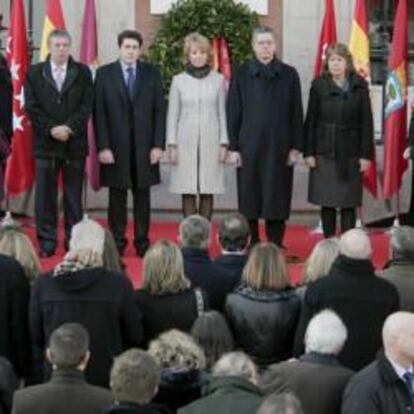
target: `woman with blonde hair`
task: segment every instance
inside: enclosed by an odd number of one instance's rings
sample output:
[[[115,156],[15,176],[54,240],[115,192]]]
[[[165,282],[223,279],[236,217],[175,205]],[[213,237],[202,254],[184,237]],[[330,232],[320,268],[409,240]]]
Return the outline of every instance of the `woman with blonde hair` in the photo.
[[[314,247],[305,264],[303,277],[301,285],[296,290],[297,294],[303,299],[307,288],[309,284],[314,282],[318,279],[328,274],[334,261],[339,256],[339,240],[335,238],[327,238],[319,241]]]
[[[0,253],[13,258],[22,266],[29,281],[31,281],[37,277],[41,272],[41,266],[40,261],[31,241],[19,224],[11,219],[2,222],[0,229]]]
[[[191,33],[184,40],[184,71],[174,77],[170,90],[167,121],[167,137],[166,141],[170,160],[173,165],[171,173],[170,191],[182,195],[182,205],[184,217],[198,213],[210,220],[213,210],[213,195],[224,193],[224,163],[227,157],[227,149],[228,143],[225,108],[226,94],[226,85],[222,75],[212,70],[210,66],[211,56],[211,45],[207,38],[198,33]],[[199,195],[199,203],[196,202]]]
[[[161,368],[161,378],[158,393],[153,401],[166,405],[174,412],[179,408],[201,397],[201,391],[203,386],[207,384],[207,376],[205,372],[206,363],[206,359],[203,351],[189,334],[173,329],[162,334],[156,339],[151,342],[148,349],[148,353],[155,358]]]
[[[177,245],[167,240],[160,240],[149,249],[144,258],[144,279],[141,289],[135,292],[135,302],[141,312],[145,336],[144,340],[146,344],[163,332],[174,328],[186,332],[190,331],[193,323],[199,314],[208,308],[208,302],[206,294],[199,288],[192,288],[189,280],[185,277],[182,254]]]
[[[291,287],[289,275],[282,250],[272,243],[261,243],[254,247],[243,271],[242,278],[242,284],[232,293],[227,296],[225,312],[234,336],[235,343],[254,360],[256,364],[263,368],[272,363],[287,359],[291,356],[295,330],[300,310],[300,300]]]
[[[337,228],[336,220],[338,208],[341,216],[341,229],[343,233],[356,226],[356,207],[361,205],[363,173],[369,169],[372,159],[374,136],[372,111],[368,85],[366,81],[356,73],[349,50],[345,44],[337,43],[329,46],[326,51],[326,61],[324,73],[312,82],[305,126],[305,145],[304,154],[305,160],[310,169],[308,198],[310,202],[321,206],[321,219],[324,234],[326,238],[335,236]]]

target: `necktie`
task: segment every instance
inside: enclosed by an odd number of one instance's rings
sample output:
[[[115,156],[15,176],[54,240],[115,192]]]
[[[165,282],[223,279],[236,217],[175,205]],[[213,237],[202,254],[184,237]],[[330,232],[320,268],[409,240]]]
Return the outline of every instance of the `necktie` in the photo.
[[[62,89],[65,78],[64,80],[64,71],[62,67],[56,67],[55,72],[55,82],[59,93]]]
[[[408,372],[408,371],[404,373],[403,377],[405,381],[411,395],[414,399],[414,373],[412,372]]]
[[[134,68],[131,66],[130,66],[126,69],[127,73],[127,85],[128,94],[131,100],[132,100],[134,92],[134,88],[135,78]]]

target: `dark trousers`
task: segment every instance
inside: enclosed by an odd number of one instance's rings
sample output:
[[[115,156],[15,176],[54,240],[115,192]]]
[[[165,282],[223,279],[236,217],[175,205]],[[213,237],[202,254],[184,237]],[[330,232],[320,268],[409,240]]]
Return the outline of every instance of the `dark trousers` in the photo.
[[[286,227],[285,220],[265,220],[265,226],[266,236],[268,241],[274,243],[279,246],[282,247],[285,230]],[[259,242],[260,242],[259,231],[259,220],[255,219],[248,220],[250,230],[251,238],[251,246]]]
[[[336,231],[337,213],[336,208],[332,207],[321,207],[321,218],[323,231],[325,238],[333,237],[336,235]],[[341,230],[343,233],[355,227],[356,223],[356,208],[340,208],[341,218]]]
[[[127,198],[128,190],[123,189],[109,188],[109,195],[108,222],[112,233],[119,251],[121,252],[125,249],[127,242],[125,234],[127,223]],[[141,189],[135,188],[132,190],[133,196],[134,235],[135,237],[134,242],[135,246],[149,245],[149,241],[148,236],[150,220],[150,188]]]
[[[57,210],[58,178],[60,171],[63,179],[63,196],[65,239],[66,246],[69,243],[72,226],[82,219],[83,210],[82,205],[82,194],[85,159],[36,158],[36,181],[35,204],[36,231],[40,247],[42,251],[52,252],[56,249],[57,243],[57,228],[58,214]]]

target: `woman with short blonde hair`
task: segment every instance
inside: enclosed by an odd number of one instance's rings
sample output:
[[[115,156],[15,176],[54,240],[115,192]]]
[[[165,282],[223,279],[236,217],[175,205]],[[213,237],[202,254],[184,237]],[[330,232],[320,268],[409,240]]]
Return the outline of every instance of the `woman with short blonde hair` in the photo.
[[[210,42],[208,38],[196,32],[194,32],[186,36],[184,40],[183,57],[183,61],[184,65],[190,64],[190,57],[191,49],[194,47],[206,53],[208,57],[208,62],[210,65],[212,58],[212,48]]]
[[[146,344],[163,332],[175,328],[185,332],[189,332],[194,321],[201,312],[208,308],[208,300],[206,295],[200,288],[192,288],[189,280],[185,277],[182,253],[176,244],[167,240],[160,240],[148,250],[144,258],[144,279],[141,289],[135,292],[135,301],[143,317],[145,340]]]
[[[240,348],[253,359],[258,366],[263,368],[272,363],[276,363],[291,357],[295,331],[300,310],[300,302],[299,298],[291,287],[285,259],[282,250],[272,243],[262,243],[256,245],[251,252],[242,275],[242,284],[232,293],[227,296],[225,312],[234,336],[236,347]]]

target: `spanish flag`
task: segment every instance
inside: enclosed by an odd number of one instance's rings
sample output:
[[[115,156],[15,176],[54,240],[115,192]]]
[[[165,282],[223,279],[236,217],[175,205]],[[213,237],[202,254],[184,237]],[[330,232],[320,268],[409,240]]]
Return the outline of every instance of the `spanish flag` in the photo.
[[[352,23],[349,45],[349,49],[353,59],[354,66],[358,74],[370,82],[370,56],[368,30],[368,23],[365,0],[356,0],[353,20]],[[363,180],[364,186],[376,199],[377,195],[377,179],[376,156],[376,147],[374,141],[372,158],[372,162],[368,170],[364,174]]]
[[[46,13],[43,28],[43,30],[40,51],[40,61],[44,61],[49,53],[47,42],[48,37],[51,31],[56,29],[60,29],[65,30],[65,24],[61,5],[60,0],[47,0],[46,7]]]
[[[408,165],[407,161],[403,157],[403,153],[406,146],[407,124],[407,92],[408,46],[408,7],[407,0],[399,0],[395,18],[391,50],[389,61],[389,73],[386,85],[386,99],[385,116],[384,139],[384,198],[387,199],[398,193],[401,186],[403,174]]]

